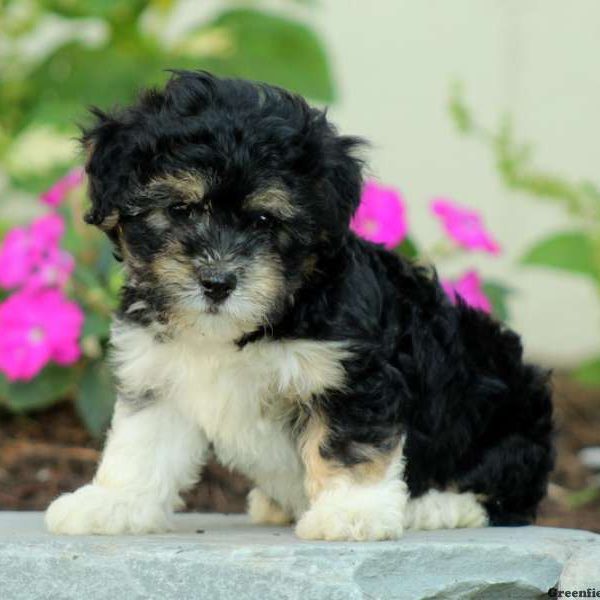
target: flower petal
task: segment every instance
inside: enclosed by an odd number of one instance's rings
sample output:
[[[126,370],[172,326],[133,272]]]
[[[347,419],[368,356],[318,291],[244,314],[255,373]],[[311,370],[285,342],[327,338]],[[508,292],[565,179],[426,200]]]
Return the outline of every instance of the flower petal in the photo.
[[[458,296],[469,306],[476,309],[481,310],[489,314],[492,310],[491,302],[484,293],[481,279],[476,271],[472,270],[467,272],[456,281],[442,280],[441,284],[445,292],[452,302],[456,305]]]
[[[0,304],[0,366],[0,370],[11,380],[21,379],[26,380],[36,375],[48,361],[53,359],[62,364],[70,364],[79,358],[78,341],[83,324],[84,316],[78,305],[70,301],[57,289],[30,290],[25,289],[15,293]]]
[[[441,198],[431,201],[431,211],[440,218],[443,227],[448,237],[460,246],[471,251],[481,250],[493,254],[498,254],[501,250],[499,245],[485,227],[482,218],[478,212],[461,206],[452,200]]]
[[[364,239],[375,243],[382,244],[389,249],[394,248],[406,237],[408,230],[405,205],[403,198],[397,190],[380,186],[374,181],[367,181],[364,186],[360,204],[352,219],[350,227],[358,235]]]
[[[80,185],[83,181],[84,177],[84,172],[82,168],[78,167],[68,172],[64,177],[59,180],[40,196],[41,201],[53,207],[58,206],[69,192]]]

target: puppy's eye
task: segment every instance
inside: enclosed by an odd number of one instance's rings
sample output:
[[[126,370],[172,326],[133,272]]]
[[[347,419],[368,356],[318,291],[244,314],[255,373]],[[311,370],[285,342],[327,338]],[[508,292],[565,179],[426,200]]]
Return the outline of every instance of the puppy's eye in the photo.
[[[169,215],[176,219],[182,220],[187,219],[191,216],[193,209],[193,205],[190,203],[178,203],[170,205],[167,209]]]
[[[258,213],[252,216],[252,224],[254,228],[259,229],[267,229],[271,227],[274,223],[274,218],[270,215],[266,213]]]

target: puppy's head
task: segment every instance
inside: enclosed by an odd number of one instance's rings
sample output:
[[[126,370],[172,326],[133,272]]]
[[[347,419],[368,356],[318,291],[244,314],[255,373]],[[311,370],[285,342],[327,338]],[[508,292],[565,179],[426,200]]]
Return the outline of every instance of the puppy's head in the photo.
[[[339,136],[322,112],[308,106],[303,99],[277,88],[240,80],[219,79],[205,73],[177,72],[163,91],[144,92],[135,105],[108,114],[95,110],[96,122],[83,136],[89,155],[87,167],[92,205],[86,219],[107,232],[126,265],[128,290],[138,292],[130,310],[151,311],[163,320],[198,324],[215,335],[240,335],[276,321],[297,291],[315,276],[324,257],[333,256],[346,237],[351,216],[360,201],[361,163],[352,153],[360,140]]]

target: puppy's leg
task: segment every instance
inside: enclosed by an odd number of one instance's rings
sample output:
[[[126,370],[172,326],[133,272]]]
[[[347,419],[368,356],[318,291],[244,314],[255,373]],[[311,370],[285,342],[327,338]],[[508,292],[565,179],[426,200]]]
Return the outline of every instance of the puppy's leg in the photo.
[[[398,538],[403,533],[404,511],[407,500],[407,487],[402,478],[403,468],[402,443],[398,442],[390,450],[355,444],[355,454],[361,456],[361,461],[348,465],[334,458],[326,458],[329,432],[325,421],[313,416],[303,436],[301,451],[306,469],[306,488],[311,507],[301,518],[296,528],[297,536],[306,539],[344,540],[378,540]]]
[[[271,525],[287,525],[293,521],[293,517],[289,514],[274,500],[268,496],[260,488],[253,488],[248,495],[248,514],[252,522],[256,524]]]
[[[181,503],[179,492],[194,483],[206,453],[208,445],[201,432],[180,414],[175,407],[158,400],[138,410],[119,399],[116,406],[111,428],[101,462],[93,482],[72,493],[62,495],[49,506],[45,518],[48,529],[53,533],[68,534],[106,534],[159,532],[168,529],[170,513]]]

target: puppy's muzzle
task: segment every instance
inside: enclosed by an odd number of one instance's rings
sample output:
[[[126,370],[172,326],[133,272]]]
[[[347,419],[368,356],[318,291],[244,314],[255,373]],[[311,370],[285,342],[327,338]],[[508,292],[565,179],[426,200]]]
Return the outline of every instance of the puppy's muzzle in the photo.
[[[212,271],[206,271],[200,275],[200,282],[202,286],[204,295],[213,302],[218,303],[223,302],[233,291],[237,284],[237,278],[235,274],[226,272]]]

